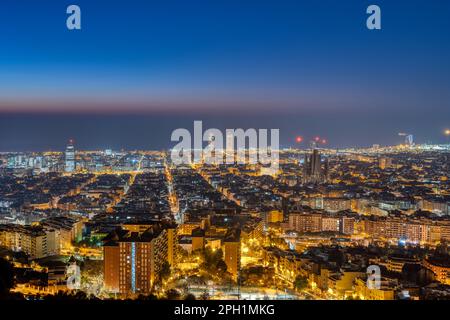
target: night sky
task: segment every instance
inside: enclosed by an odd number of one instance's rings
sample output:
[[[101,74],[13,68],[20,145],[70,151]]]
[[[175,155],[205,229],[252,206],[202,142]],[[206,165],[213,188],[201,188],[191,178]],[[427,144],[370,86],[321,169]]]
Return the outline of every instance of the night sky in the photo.
[[[385,145],[402,142],[397,132],[413,133],[418,142],[447,142],[442,133],[450,124],[450,0],[372,1],[355,0],[303,1],[201,1],[75,0],[69,1],[1,0],[0,5],[0,151],[62,150],[69,137],[75,139],[77,149],[158,149],[171,147],[170,134],[176,128],[192,128],[194,120],[204,120],[204,128],[280,128],[282,146],[294,145],[295,136],[302,135],[306,139],[318,135],[326,137],[331,147]],[[82,31],[69,31],[66,27],[66,7],[71,4],[80,5],[82,12]],[[380,5],[382,12],[382,30],[371,31],[366,28],[366,7],[371,4]]]

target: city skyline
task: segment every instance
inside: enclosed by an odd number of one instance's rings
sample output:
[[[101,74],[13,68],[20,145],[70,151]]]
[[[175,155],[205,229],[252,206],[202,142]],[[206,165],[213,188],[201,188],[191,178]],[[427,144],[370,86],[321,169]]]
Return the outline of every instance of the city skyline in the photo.
[[[146,299],[295,300],[422,300],[447,299],[450,294],[450,202],[448,171],[449,148],[420,148],[415,146],[336,152],[329,150],[280,150],[280,167],[269,174],[261,164],[247,163],[211,164],[205,159],[198,163],[176,164],[165,152],[116,152],[109,150],[79,153],[70,140],[64,153],[0,153],[0,263],[13,265],[12,272],[1,272],[2,282],[10,284],[0,297],[39,300],[87,300]],[[15,274],[17,279],[10,282],[3,281]],[[24,269],[35,271],[23,274]]]
[[[104,149],[127,150],[170,150],[176,143],[170,141],[171,133],[177,128],[185,128],[193,132],[193,121],[202,119],[206,126],[222,130],[239,128],[246,129],[254,128],[255,118],[232,117],[225,115],[219,118],[202,116],[194,117],[167,115],[158,117],[139,115],[104,115],[100,114],[76,115],[45,114],[18,114],[0,117],[0,152],[64,151],[66,141],[73,139],[80,150],[100,150]],[[259,115],[259,124],[265,128],[280,128],[280,148],[299,148],[304,149],[309,147],[309,142],[318,136],[326,140],[322,147],[335,149],[350,148],[367,148],[373,145],[392,146],[405,143],[405,137],[398,134],[406,132],[414,136],[414,142],[418,144],[449,144],[448,128],[435,126],[435,130],[431,135],[419,126],[423,118],[414,118],[412,123],[418,123],[418,127],[414,126],[405,126],[399,127],[395,120],[383,119],[383,117],[366,119],[366,123],[353,118],[355,125],[342,127],[338,132],[331,126],[335,123],[333,115],[321,118],[317,122],[313,121],[313,116],[298,118],[306,126],[299,126],[292,120],[293,116],[273,117]],[[385,126],[384,131],[378,126],[382,121]],[[300,143],[296,140],[299,136],[303,139]],[[49,126],[53,128],[44,129]]]
[[[73,0],[1,0],[0,11],[0,302],[13,302],[14,313],[34,309],[17,307],[16,302],[47,308],[42,314],[64,317],[47,302],[67,303],[92,317],[86,303],[99,305],[103,318],[105,306],[116,306],[127,318],[140,307],[161,319],[261,317],[287,319],[309,304],[316,312],[327,308],[335,314],[363,314],[343,300],[450,300],[450,0],[438,0],[249,1],[235,0],[209,1]],[[307,300],[341,300],[344,312],[311,304]]]

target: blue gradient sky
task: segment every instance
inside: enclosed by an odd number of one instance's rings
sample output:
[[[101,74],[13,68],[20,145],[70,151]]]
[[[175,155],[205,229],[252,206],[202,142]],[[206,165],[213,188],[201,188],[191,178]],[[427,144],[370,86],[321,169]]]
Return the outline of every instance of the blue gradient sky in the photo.
[[[0,121],[7,125],[9,117],[21,115],[25,121],[44,114],[82,114],[88,117],[90,113],[143,115],[154,121],[160,114],[213,119],[227,114],[230,120],[218,124],[235,128],[234,122],[256,127],[267,121],[257,121],[258,116],[271,117],[286,133],[314,134],[325,132],[336,145],[349,145],[396,142],[392,135],[399,130],[417,132],[421,141],[442,141],[441,130],[450,124],[450,2],[446,0],[376,1],[347,0],[343,1],[122,1],[84,0],[62,1],[2,0],[0,5]],[[70,31],[65,28],[66,6],[77,3],[82,9],[82,31]],[[380,5],[382,12],[382,31],[370,31],[365,28],[366,7],[373,3]],[[376,118],[379,124],[366,123],[373,135],[364,136],[365,142],[342,135],[343,128]],[[58,126],[49,120],[45,127],[51,136]],[[7,144],[0,142],[0,149],[22,146],[13,140]],[[7,137],[10,131],[6,126],[0,133]],[[77,132],[64,132],[63,136],[76,136]],[[388,130],[386,137],[374,134]],[[284,143],[289,145],[291,139],[286,135]],[[44,141],[35,141],[37,146],[44,146]],[[111,121],[111,128],[118,126]],[[323,121],[331,117],[334,121]]]

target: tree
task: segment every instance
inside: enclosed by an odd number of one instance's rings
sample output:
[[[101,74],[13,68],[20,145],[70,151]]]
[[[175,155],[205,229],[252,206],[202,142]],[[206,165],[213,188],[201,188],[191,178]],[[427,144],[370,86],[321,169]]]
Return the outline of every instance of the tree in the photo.
[[[62,300],[66,301],[77,300],[88,300],[93,298],[92,296],[88,296],[85,292],[78,290],[76,291],[59,291],[54,295],[48,295],[44,297],[44,300],[53,301],[58,301]]]
[[[302,290],[308,287],[308,281],[306,277],[298,275],[295,280],[294,283],[294,288],[298,290]]]
[[[184,296],[184,300],[196,300],[196,297],[191,293],[189,293]]]
[[[139,294],[139,297],[138,295],[137,300],[146,301],[154,300],[158,300],[158,297],[156,295],[152,294],[147,295]]]
[[[205,291],[205,293],[204,291],[200,297],[201,300],[209,300],[210,296],[209,296],[208,292]]]
[[[206,248],[203,253],[203,261],[202,267],[208,274],[212,275],[216,275],[220,277],[224,276],[227,270],[227,267],[225,262],[223,259],[223,252],[221,249],[215,250],[211,250],[210,248]]]
[[[216,266],[217,272],[218,270],[219,275],[223,275],[226,271],[227,273],[227,266],[224,260],[223,261],[222,259],[218,261]]]
[[[179,292],[175,289],[171,289],[167,291],[166,296],[168,300],[178,300],[180,297],[181,296]]]
[[[170,265],[166,260],[162,265],[161,269],[159,273],[160,279],[163,280],[164,280],[170,277],[171,273],[171,267]]]
[[[221,249],[215,250],[214,251],[209,248],[205,248],[203,255],[204,255],[204,261],[203,265],[206,270],[211,271],[215,271],[219,262],[223,257],[223,253]]]
[[[6,260],[2,258],[0,258],[0,296],[7,296],[12,288],[14,287],[14,269],[11,263]]]

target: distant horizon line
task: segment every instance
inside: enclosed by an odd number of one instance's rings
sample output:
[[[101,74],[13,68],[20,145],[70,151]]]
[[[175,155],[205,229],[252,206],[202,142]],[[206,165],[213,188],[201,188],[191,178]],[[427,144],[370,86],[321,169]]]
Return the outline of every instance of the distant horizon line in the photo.
[[[330,151],[342,151],[350,149],[359,149],[363,150],[367,149],[384,150],[382,149],[401,148],[397,151],[413,151],[425,147],[433,148],[434,147],[446,147],[450,149],[450,143],[432,144],[424,143],[416,144],[412,147],[408,147],[402,144],[396,145],[379,145],[375,144],[371,146],[353,146],[330,148],[310,148],[281,147],[278,151],[311,151],[315,149],[319,150]],[[75,149],[75,152],[88,153],[101,152],[105,152],[106,150],[110,150],[113,152],[164,152],[172,150],[172,148],[162,149],[123,149],[119,150],[112,148],[104,148],[100,149]],[[39,151],[35,150],[19,151],[0,151],[0,155],[7,154],[30,153],[64,153],[64,150],[53,150],[45,150]],[[217,149],[220,151],[227,150],[225,149]],[[197,149],[189,149],[193,151]]]

